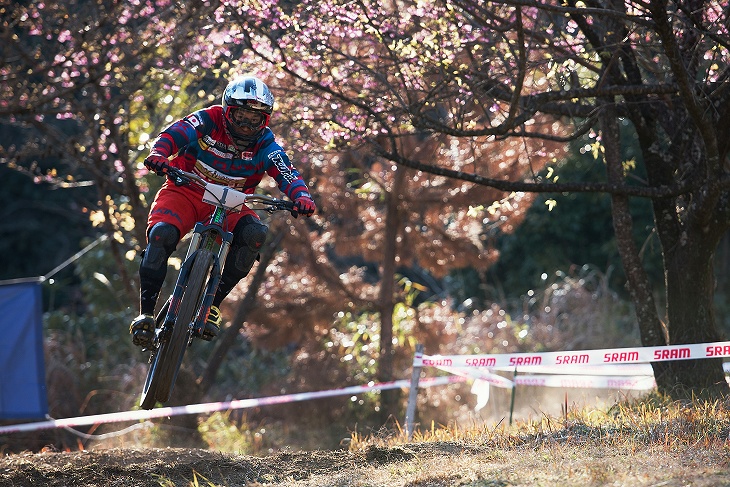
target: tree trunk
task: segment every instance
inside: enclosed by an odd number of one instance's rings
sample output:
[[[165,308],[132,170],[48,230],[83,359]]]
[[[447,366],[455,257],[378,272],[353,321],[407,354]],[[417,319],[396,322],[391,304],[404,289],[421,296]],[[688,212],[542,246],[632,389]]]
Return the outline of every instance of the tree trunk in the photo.
[[[667,317],[669,325],[669,344],[686,344],[721,341],[722,337],[717,329],[713,305],[714,287],[713,258],[715,243],[712,239],[707,239],[700,230],[694,230],[695,235],[680,240],[679,244],[665,251],[665,277],[667,292]],[[696,396],[718,397],[728,393],[728,385],[725,378],[721,359],[701,359],[670,362],[665,374],[657,377],[657,383],[660,391],[677,398]],[[685,226],[685,231],[689,232],[691,228]]]
[[[650,184],[668,184],[678,178],[693,178],[699,185],[687,193],[671,198],[653,200],[656,228],[662,246],[667,304],[666,313],[670,344],[688,344],[720,340],[713,311],[714,286],[712,262],[714,252],[728,227],[727,204],[718,183],[723,176],[718,143],[718,124],[710,108],[713,104],[707,93],[693,85],[693,80],[702,74],[698,71],[695,30],[678,37],[665,1],[651,1],[648,5],[653,18],[656,32],[665,52],[679,95],[666,111],[647,112],[643,122],[637,119],[640,126],[645,123],[642,147]],[[656,377],[659,390],[677,398],[697,396],[715,397],[726,394],[728,389],[720,359],[669,362],[666,373]],[[724,105],[716,99],[715,106]]]
[[[402,224],[399,211],[402,193],[405,183],[406,169],[396,165],[394,170],[395,174],[393,185],[387,196],[387,202],[383,256],[381,271],[381,285],[378,306],[381,321],[380,340],[380,351],[378,369],[378,381],[385,382],[393,380],[393,322],[396,260],[398,253],[398,237]],[[385,419],[391,414],[396,414],[398,391],[394,390],[381,392],[381,417]]]
[[[654,298],[652,286],[641,261],[633,235],[633,223],[627,196],[614,194],[611,196],[612,208],[612,218],[618,250],[627,279],[629,292],[638,322],[642,346],[662,346],[667,344],[668,336],[667,331],[659,319],[657,308]],[[625,184],[620,147],[620,129],[613,104],[609,101],[602,109],[600,121],[608,181],[613,184],[621,185]],[[652,364],[655,377],[664,376],[668,367],[667,362],[657,362]]]
[[[612,204],[612,218],[619,253],[628,282],[629,290],[637,317],[643,346],[662,346],[667,344],[667,332],[659,319],[650,281],[643,267],[636,244],[633,237],[633,223],[630,211],[628,197],[624,195],[612,194],[611,198]],[[612,105],[606,105],[602,110],[601,120],[602,140],[605,151],[605,157],[608,179],[610,183],[621,185],[625,184],[620,149],[620,131],[616,114]]]
[[[713,309],[714,285],[713,255],[727,227],[726,218],[721,216],[707,219],[698,217],[704,213],[697,203],[709,189],[704,185],[690,193],[671,198],[656,199],[652,200],[655,225],[662,250],[666,295],[666,319],[668,330],[668,343],[673,345],[720,341],[721,337],[717,328]],[[655,374],[659,391],[679,399],[695,396],[714,397],[728,393],[728,386],[725,380],[721,360],[702,359],[667,362],[664,372]],[[652,135],[652,130],[642,130],[640,137],[650,183],[654,185],[665,184],[669,181],[667,166],[676,167],[687,158],[702,158],[702,150],[688,150],[693,147],[689,142],[674,148],[674,157],[680,161],[668,160],[667,154],[654,149],[661,144]],[[722,209],[716,209],[717,215],[722,215]],[[702,166],[701,161],[697,160],[693,164]]]

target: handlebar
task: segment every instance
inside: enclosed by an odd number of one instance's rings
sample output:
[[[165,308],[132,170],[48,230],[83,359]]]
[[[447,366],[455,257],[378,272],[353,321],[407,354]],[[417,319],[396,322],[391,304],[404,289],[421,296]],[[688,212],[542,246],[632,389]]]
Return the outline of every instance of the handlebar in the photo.
[[[268,195],[260,194],[250,194],[244,193],[234,188],[212,183],[197,175],[169,165],[162,166],[166,169],[165,174],[178,186],[186,185],[192,182],[204,189],[203,201],[213,205],[219,206],[231,210],[240,210],[240,207],[248,203],[259,203],[264,205],[264,208],[258,208],[271,212],[280,210],[296,212],[293,202],[279,199]]]

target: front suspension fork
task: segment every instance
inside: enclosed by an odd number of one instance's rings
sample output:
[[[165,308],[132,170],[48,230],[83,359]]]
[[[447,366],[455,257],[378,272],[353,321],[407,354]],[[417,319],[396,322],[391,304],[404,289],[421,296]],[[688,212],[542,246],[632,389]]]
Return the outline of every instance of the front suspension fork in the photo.
[[[192,336],[199,337],[203,335],[206,321],[213,301],[222,277],[222,270],[228,254],[231,244],[230,240],[223,240],[217,256],[214,256],[213,266],[206,287],[204,296],[196,317],[193,324],[193,331]]]
[[[203,329],[213,300],[222,276],[222,266],[230,249],[232,235],[227,234],[221,243],[218,254],[214,256],[213,266],[206,287],[204,297],[195,319],[192,324],[193,336],[202,336]],[[162,328],[161,333],[168,333],[174,325],[189,275],[194,259],[192,258],[198,250],[202,237],[201,233],[195,232],[192,236],[190,245],[185,259],[179,273]]]

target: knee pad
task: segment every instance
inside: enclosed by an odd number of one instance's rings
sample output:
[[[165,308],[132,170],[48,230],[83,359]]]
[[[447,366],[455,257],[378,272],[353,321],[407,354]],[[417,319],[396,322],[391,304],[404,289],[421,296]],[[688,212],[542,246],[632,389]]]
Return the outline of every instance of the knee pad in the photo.
[[[260,222],[257,218],[247,215],[238,221],[233,232],[234,236],[233,245],[237,247],[248,247],[250,250],[258,252],[266,239],[268,227]]]
[[[148,245],[144,252],[140,267],[140,275],[154,277],[162,274],[163,280],[165,275],[167,261],[169,257],[175,249],[180,237],[179,232],[175,226],[164,222],[161,222],[154,225],[150,231],[148,237]]]
[[[228,266],[228,272],[242,276],[246,276],[259,256],[259,250],[265,241],[267,235],[268,227],[255,218],[247,215],[240,220],[234,229],[234,235],[233,244],[231,250],[231,255],[227,260],[227,264],[233,264],[235,271]]]

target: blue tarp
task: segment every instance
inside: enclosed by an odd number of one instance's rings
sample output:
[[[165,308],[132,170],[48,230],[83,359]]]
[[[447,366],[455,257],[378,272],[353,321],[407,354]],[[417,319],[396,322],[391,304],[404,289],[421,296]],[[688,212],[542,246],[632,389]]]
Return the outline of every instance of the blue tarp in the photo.
[[[28,283],[0,285],[0,329],[2,334],[0,338],[0,419],[28,419],[45,418],[48,408],[46,392],[43,341],[41,290],[39,281]]]

